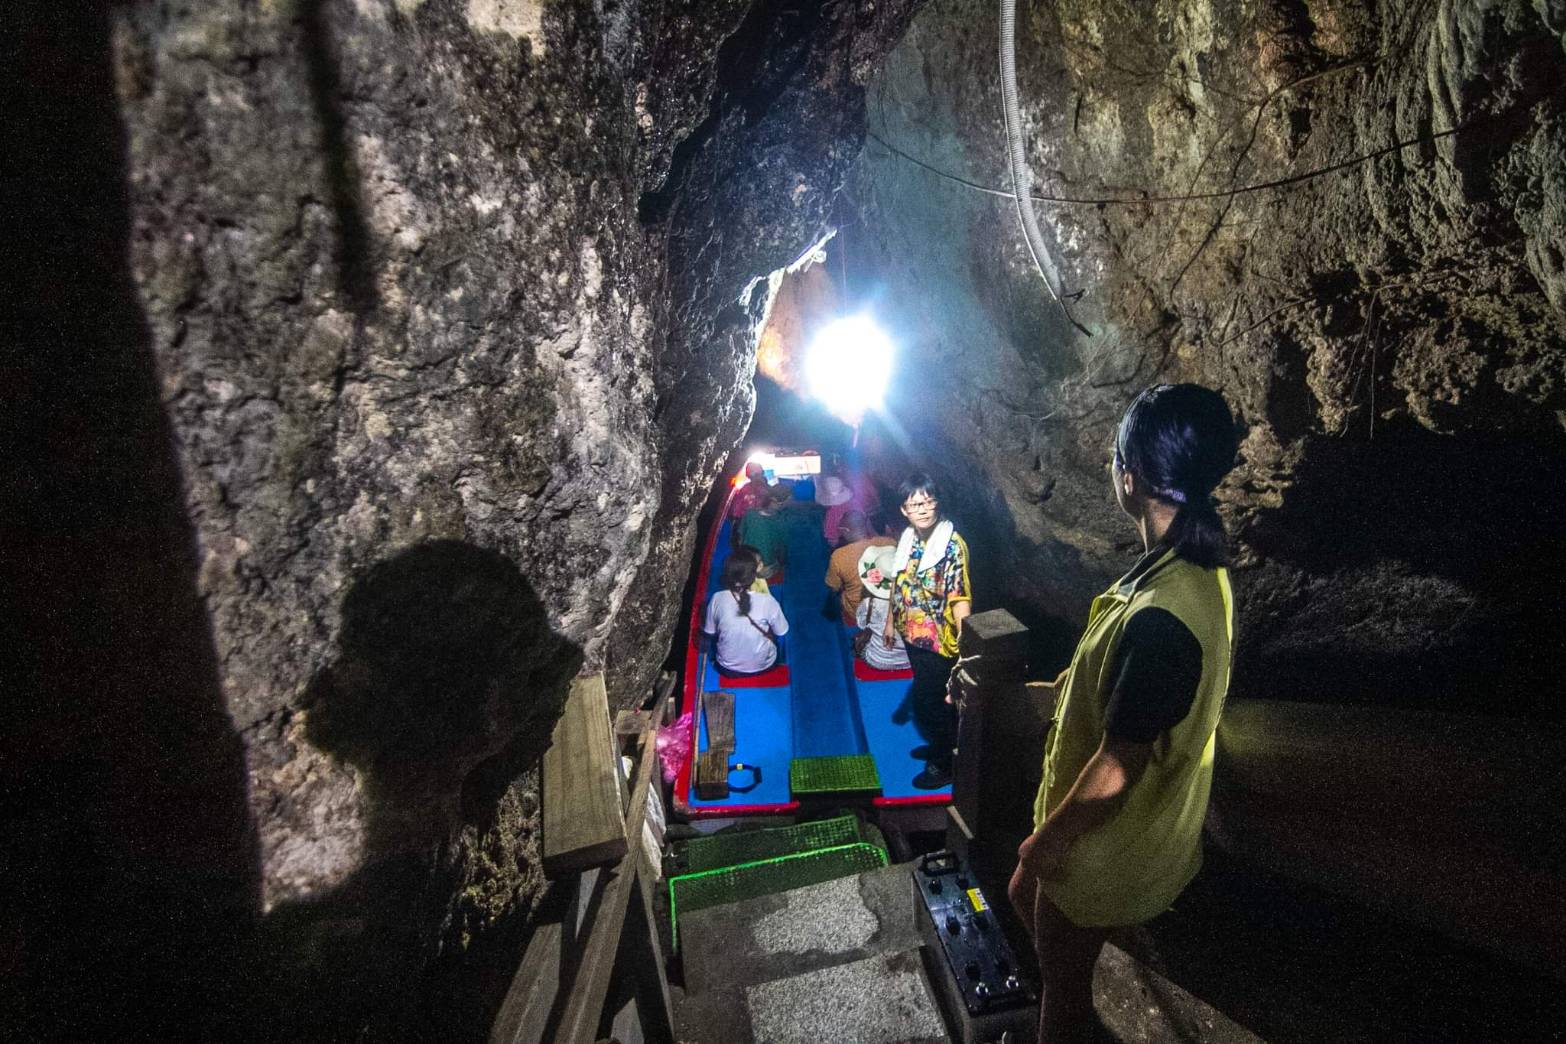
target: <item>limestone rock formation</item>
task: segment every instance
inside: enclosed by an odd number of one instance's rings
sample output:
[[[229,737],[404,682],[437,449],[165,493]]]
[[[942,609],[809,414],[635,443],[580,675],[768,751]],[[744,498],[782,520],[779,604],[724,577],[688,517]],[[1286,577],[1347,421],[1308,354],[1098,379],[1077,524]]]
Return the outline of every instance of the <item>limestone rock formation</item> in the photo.
[[[1066,199],[1038,203],[1075,314],[1095,335],[1080,337],[1048,297],[1026,254],[1012,199],[980,189],[1009,189],[998,84],[992,69],[998,30],[993,6],[932,2],[870,85],[870,136],[850,187],[860,215],[858,278],[877,291],[913,360],[903,371],[940,388],[904,388],[926,460],[966,462],[949,474],[973,526],[996,542],[991,597],[1027,603],[1066,636],[1094,594],[1127,562],[1132,536],[1109,499],[1102,471],[1116,419],[1135,391],[1159,380],[1197,380],[1223,390],[1246,429],[1240,466],[1218,496],[1240,540],[1242,624],[1237,693],[1556,715],[1539,649],[1554,630],[1551,614],[1528,592],[1563,578],[1551,530],[1562,503],[1566,314],[1560,303],[1561,196],[1566,187],[1566,56],[1557,6],[1516,1],[1388,3],[1197,0],[1161,5],[1066,1],[1021,6],[1017,48],[1025,130],[1037,194]]]
[[[537,763],[573,672],[606,669],[622,706],[648,693],[673,636],[697,509],[751,416],[754,342],[770,276],[831,232],[828,205],[861,144],[864,82],[912,13],[913,0],[826,8],[737,0],[377,0],[194,4],[173,1],[80,12],[34,2],[17,9],[17,63],[36,80],[14,146],[35,165],[34,233],[23,239],[51,294],[11,295],[35,303],[19,424],[35,442],[11,495],[31,527],[5,547],[36,591],[33,620],[71,634],[52,670],[92,661],[95,640],[121,661],[73,716],[34,716],[31,748],[99,752],[61,791],[94,807],[116,775],[142,789],[151,776],[219,821],[172,870],[159,810],[108,808],[95,838],[42,852],[22,886],[45,896],[17,929],[27,958],[6,1003],[56,1029],[88,1016],[51,1003],[50,972],[85,943],[50,920],[69,863],[113,865],[231,915],[206,920],[202,944],[164,940],[190,954],[189,988],[151,987],[142,960],[168,903],[104,932],[126,940],[105,962],[127,979],[112,995],[155,1011],[166,994],[200,995],[216,968],[233,991],[204,1006],[219,1035],[425,1037],[433,1024],[472,1032],[505,988],[459,965],[465,949],[516,945],[544,886],[536,861]],[[81,605],[121,628],[141,584],[154,659],[103,636]],[[81,513],[136,539],[116,556]],[[90,885],[82,919],[113,906],[106,886]],[[188,672],[188,699],[145,714],[179,680]],[[128,592],[104,609],[100,589]],[[60,554],[38,553],[51,530]]]
[[[20,1036],[90,1039],[161,1020],[215,1039],[447,1038],[483,1032],[541,896],[536,762],[574,671],[605,670],[618,706],[646,695],[670,646],[703,498],[751,418],[756,335],[776,273],[837,230],[853,299],[868,298],[904,348],[895,459],[927,462],[950,482],[975,549],[981,603],[1014,605],[1061,642],[1131,549],[1101,474],[1112,428],[1130,394],[1154,380],[1197,379],[1225,390],[1246,429],[1241,465],[1218,495],[1239,537],[1243,628],[1237,692],[1556,716],[1552,590],[1565,578],[1554,531],[1566,501],[1566,14],[1555,0],[1050,0],[1023,4],[1018,57],[1030,161],[1045,217],[1082,338],[1043,291],[1022,244],[1006,187],[992,4],[939,0],[208,0],[105,5],[15,0],[0,58],[23,82],[9,93],[7,151],[26,175],[8,197],[0,565],[23,664],[0,736],[6,903],[0,914],[0,1024]]]

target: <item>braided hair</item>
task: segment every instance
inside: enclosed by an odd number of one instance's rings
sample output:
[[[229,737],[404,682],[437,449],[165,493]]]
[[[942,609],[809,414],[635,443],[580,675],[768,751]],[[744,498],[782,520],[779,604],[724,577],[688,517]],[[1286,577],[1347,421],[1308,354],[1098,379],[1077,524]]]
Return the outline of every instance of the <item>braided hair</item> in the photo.
[[[748,616],[751,607],[750,588],[756,579],[757,571],[756,558],[751,554],[736,550],[725,560],[720,579],[721,586],[735,595],[741,615]]]
[[[1211,494],[1232,468],[1239,448],[1234,419],[1226,402],[1218,392],[1196,384],[1162,384],[1146,389],[1127,407],[1117,431],[1116,452],[1121,467],[1136,476],[1150,496],[1178,507],[1164,541],[1177,555],[1208,569],[1228,563],[1227,535]]]

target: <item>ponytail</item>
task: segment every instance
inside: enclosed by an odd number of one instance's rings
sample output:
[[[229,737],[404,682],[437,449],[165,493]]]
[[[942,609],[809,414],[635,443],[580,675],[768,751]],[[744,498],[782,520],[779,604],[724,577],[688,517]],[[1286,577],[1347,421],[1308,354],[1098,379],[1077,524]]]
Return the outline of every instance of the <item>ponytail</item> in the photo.
[[[1226,532],[1212,497],[1209,495],[1190,499],[1179,507],[1163,540],[1177,555],[1205,568],[1216,568],[1229,563],[1229,550]]]
[[[748,616],[751,606],[751,602],[749,589],[755,580],[757,572],[756,561],[752,554],[737,551],[726,558],[721,575],[721,586],[735,595],[741,615]]]
[[[1233,466],[1238,447],[1233,417],[1221,394],[1195,384],[1163,384],[1145,390],[1127,407],[1117,434],[1116,452],[1123,464],[1145,486],[1151,496],[1177,506],[1177,511],[1163,541],[1175,554],[1207,569],[1227,565],[1229,558],[1227,535],[1211,494]]]

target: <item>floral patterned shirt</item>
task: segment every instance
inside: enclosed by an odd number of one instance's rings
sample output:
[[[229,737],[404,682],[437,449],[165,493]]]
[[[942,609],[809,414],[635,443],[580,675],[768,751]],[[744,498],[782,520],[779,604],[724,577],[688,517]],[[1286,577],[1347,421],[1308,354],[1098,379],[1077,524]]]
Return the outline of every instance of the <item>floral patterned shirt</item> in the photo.
[[[953,531],[941,562],[929,570],[920,571],[920,565],[928,549],[924,543],[916,539],[906,565],[895,577],[892,603],[894,624],[905,643],[950,657],[956,657],[958,648],[958,630],[951,611],[957,602],[972,601],[968,567],[968,550],[962,538]]]

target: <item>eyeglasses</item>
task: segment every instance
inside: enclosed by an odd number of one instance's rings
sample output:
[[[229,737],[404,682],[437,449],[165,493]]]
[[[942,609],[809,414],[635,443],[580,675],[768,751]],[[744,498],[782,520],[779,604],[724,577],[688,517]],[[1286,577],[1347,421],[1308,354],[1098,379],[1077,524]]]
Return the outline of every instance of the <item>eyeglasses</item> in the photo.
[[[933,499],[924,499],[922,500],[911,500],[907,501],[902,505],[905,510],[914,511],[935,507],[938,502]]]

